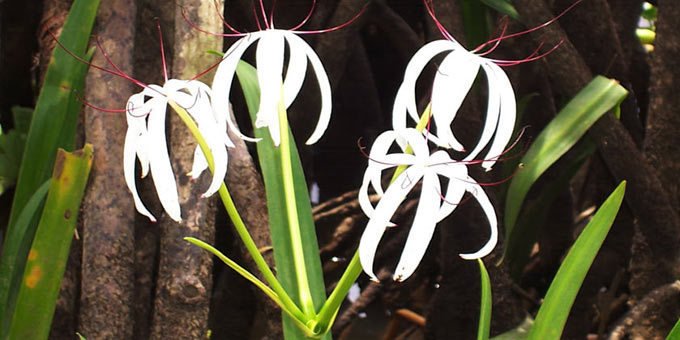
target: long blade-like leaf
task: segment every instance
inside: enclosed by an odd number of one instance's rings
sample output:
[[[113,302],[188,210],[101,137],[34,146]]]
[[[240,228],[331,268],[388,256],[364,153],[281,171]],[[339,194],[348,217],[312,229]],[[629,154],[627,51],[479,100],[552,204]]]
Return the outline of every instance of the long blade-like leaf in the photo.
[[[16,226],[17,219],[31,197],[50,176],[58,148],[73,149],[78,116],[80,111],[81,104],[77,99],[74,91],[82,88],[87,70],[87,66],[74,58],[61,48],[55,48],[45,78],[33,115],[17,180],[8,227],[7,235],[18,235],[16,239],[4,238],[4,249],[11,243],[18,243],[25,238],[32,241],[33,233],[13,230]],[[62,45],[74,54],[85,55],[88,42],[100,0],[75,0],[59,38]],[[4,308],[8,300],[9,286],[0,284],[0,318],[4,318],[5,314]],[[14,258],[25,258],[29,252],[27,248],[18,248]],[[34,230],[35,226],[25,230]],[[17,268],[21,274],[22,268]]]
[[[480,313],[478,327],[478,331],[477,340],[488,340],[490,335],[491,316],[492,308],[492,295],[490,279],[487,271],[482,260],[478,258],[478,262],[480,270],[481,294]]]
[[[282,285],[296,303],[300,304],[299,297],[293,293],[298,291],[299,284],[296,279],[295,268],[292,257],[291,241],[288,229],[288,220],[284,188],[281,180],[283,176],[281,168],[277,166],[281,161],[282,154],[280,149],[275,147],[266,129],[255,129],[255,136],[263,139],[257,143],[258,156],[265,184],[272,242],[278,277]],[[309,194],[299,156],[293,142],[291,156],[295,194],[295,198],[299,219],[305,264],[314,306],[318,312],[326,298],[315,227],[312,216]],[[237,75],[245,96],[252,120],[255,121],[259,103],[259,90],[256,72],[252,66],[241,61],[237,70]],[[284,314],[284,333],[287,338],[302,338],[305,334]],[[291,143],[293,138],[289,131]],[[330,334],[325,336],[330,339]]]
[[[82,106],[76,97],[76,91],[83,87],[87,66],[70,55],[62,48],[55,48],[34,111],[19,174],[9,223],[10,227],[32,194],[50,176],[56,154],[58,148],[73,149],[78,115]],[[59,39],[60,43],[72,53],[83,56],[86,54],[87,47],[99,2],[98,0],[76,0],[72,6]]]
[[[594,216],[577,239],[565,258],[547,292],[543,303],[535,319],[534,325],[530,331],[528,339],[559,339],[576,296],[594,259],[606,237],[614,221],[624,197],[626,183],[624,180],[614,191],[598,210]]]
[[[83,149],[70,154],[60,149],[57,156],[48,196],[27,260],[9,330],[9,339],[44,339],[48,337],[61,282],[65,269],[82,199],[89,175],[93,156],[92,146],[88,144]]]
[[[666,338],[666,340],[679,340],[680,338],[680,320],[678,320],[672,329],[669,333]]]
[[[516,235],[514,230],[523,202],[530,188],[543,173],[573,146],[599,118],[618,104],[625,98],[627,91],[614,80],[599,76],[594,79],[569,102],[538,136],[522,159],[520,167],[513,178],[508,190],[506,199],[505,214],[506,242],[510,244],[516,242],[515,238],[522,235]]]

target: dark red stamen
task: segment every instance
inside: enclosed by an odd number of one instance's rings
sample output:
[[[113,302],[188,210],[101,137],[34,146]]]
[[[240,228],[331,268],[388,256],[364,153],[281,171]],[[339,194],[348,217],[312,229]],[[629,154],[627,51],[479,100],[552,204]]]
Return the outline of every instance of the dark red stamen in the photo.
[[[336,31],[345,27],[346,27],[351,24],[355,21],[365,12],[368,5],[369,4],[365,4],[359,12],[348,21],[344,23],[330,28],[319,30],[304,31],[296,30],[295,33],[298,34],[315,34],[326,33]]]
[[[165,82],[169,81],[168,80],[168,76],[166,59],[165,55],[163,39],[162,32],[160,25],[160,21],[156,18],[156,24],[159,37],[159,43],[161,55],[163,72]]]
[[[316,0],[312,0],[312,4],[305,18],[297,25],[290,29],[294,31],[297,30],[307,23],[309,19],[310,19],[316,6]]]
[[[263,0],[259,0],[261,14],[264,21],[264,22],[266,29],[270,29],[271,27],[267,19],[267,16]],[[261,31],[261,28],[260,29]]]
[[[208,31],[202,28],[188,18],[188,15],[185,8],[181,6],[181,14],[184,20],[189,26],[198,31],[202,33],[208,34],[213,36],[224,37],[242,37],[246,35],[246,33],[235,33],[231,34],[227,33],[217,33]],[[226,22],[225,20],[225,25],[229,25]],[[239,31],[233,30],[237,32]],[[259,21],[258,24],[259,26]]]
[[[243,33],[237,30],[232,26],[226,20],[222,13],[222,9],[221,9],[219,0],[214,0],[214,7],[224,26],[231,31],[236,34],[243,34]]]

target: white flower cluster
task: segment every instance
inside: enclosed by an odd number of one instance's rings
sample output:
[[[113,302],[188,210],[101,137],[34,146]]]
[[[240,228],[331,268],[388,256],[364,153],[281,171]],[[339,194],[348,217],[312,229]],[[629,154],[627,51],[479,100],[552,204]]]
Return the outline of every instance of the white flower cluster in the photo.
[[[468,191],[477,201],[486,215],[491,230],[489,240],[476,253],[459,255],[465,259],[477,259],[488,255],[494,248],[497,242],[497,217],[493,207],[481,186],[468,175],[467,167],[484,148],[489,148],[481,164],[487,171],[491,169],[511,138],[515,124],[516,110],[515,96],[510,81],[502,69],[491,60],[468,51],[448,34],[447,40],[434,41],[424,46],[413,56],[406,69],[404,79],[395,98],[393,112],[393,129],[378,136],[372,147],[359,198],[363,210],[370,219],[361,239],[359,250],[360,260],[365,272],[373,279],[378,280],[373,270],[373,263],[378,245],[387,227],[393,226],[390,219],[411,190],[422,180],[420,197],[412,226],[394,275],[394,280],[402,281],[412,275],[421,261],[432,238],[436,224],[451,214]],[[462,159],[452,159],[448,152],[442,150],[431,153],[429,143],[461,152],[467,150],[455,137],[451,127],[457,112],[472,86],[481,68],[484,72],[488,83],[488,98],[486,120],[478,144]],[[447,54],[439,65],[433,81],[430,107],[433,130],[418,131],[407,126],[407,116],[417,123],[421,120],[416,104],[416,81],[428,63],[436,56],[443,53]],[[403,170],[385,191],[381,185],[382,171],[400,166]],[[371,186],[381,198],[375,207],[368,200]],[[442,191],[440,176],[448,179],[446,191]],[[396,143],[402,151],[397,153],[388,152]]]
[[[242,134],[231,120],[229,112],[229,95],[237,65],[246,49],[259,40],[256,53],[257,73],[261,93],[255,128],[268,128],[274,144],[278,146],[280,139],[280,126],[278,108],[281,101],[287,109],[296,98],[303,84],[308,62],[316,75],[321,93],[322,104],[318,125],[306,144],[313,144],[321,138],[329,123],[331,111],[331,87],[324,69],[317,55],[307,43],[291,31],[272,29],[244,34],[225,54],[216,72],[211,88],[202,82],[195,80],[186,81],[173,79],[166,81],[164,86],[148,85],[139,93],[129,97],[126,111],[128,127],[124,149],[124,170],[126,183],[133,195],[136,209],[151,220],[156,221],[155,217],[146,209],[137,192],[134,178],[136,158],[140,160],[143,178],[150,172],[163,209],[175,221],[182,221],[175,179],[168,155],[165,133],[165,119],[168,101],[172,101],[187,111],[197,124],[213,155],[215,164],[212,183],[203,196],[209,196],[218,191],[226,175],[228,154],[226,148],[233,146],[227,134],[227,126],[244,139],[250,141],[258,141]],[[202,151],[197,147],[190,176],[196,178],[209,166]],[[283,73],[286,42],[290,51],[285,79]]]

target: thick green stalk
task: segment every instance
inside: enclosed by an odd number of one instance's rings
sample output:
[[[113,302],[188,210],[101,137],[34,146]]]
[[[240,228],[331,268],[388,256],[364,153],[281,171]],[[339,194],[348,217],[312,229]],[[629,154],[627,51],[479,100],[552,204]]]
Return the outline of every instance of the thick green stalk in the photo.
[[[314,305],[308,278],[304,254],[295,194],[295,190],[293,180],[293,172],[291,160],[291,145],[286,111],[283,105],[283,92],[282,94],[278,109],[280,132],[281,167],[283,176],[283,183],[288,221],[289,234],[291,239],[291,245],[293,261],[297,280],[298,292],[302,309],[305,315],[312,319],[316,317],[316,313]]]
[[[237,233],[242,240],[246,248],[267,282],[280,299],[282,304],[299,320],[307,319],[283,288],[269,267],[251,236],[235,206],[226,185],[222,183],[219,190],[219,195],[228,214],[232,221]],[[214,172],[214,163],[212,154],[205,140],[201,134],[196,124],[185,109],[170,100],[167,102],[173,108],[197,141],[208,162],[210,170]]]

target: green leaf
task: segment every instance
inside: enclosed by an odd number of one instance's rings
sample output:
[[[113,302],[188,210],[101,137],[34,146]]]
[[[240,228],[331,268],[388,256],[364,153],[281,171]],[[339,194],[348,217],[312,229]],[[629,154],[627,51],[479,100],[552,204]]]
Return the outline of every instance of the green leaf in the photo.
[[[669,333],[666,338],[666,340],[679,340],[680,338],[680,320],[678,320],[672,329]]]
[[[12,311],[16,301],[18,290],[26,260],[26,256],[31,246],[32,238],[23,237],[26,235],[34,235],[37,224],[32,222],[37,221],[41,208],[50,186],[50,180],[48,180],[40,186],[24,207],[24,209],[17,219],[14,228],[8,231],[0,259],[0,287],[6,294],[4,303],[1,307],[5,310]],[[11,320],[11,311],[0,316],[0,339],[5,339],[4,334],[8,328]]]
[[[520,325],[515,328],[511,330],[491,338],[493,340],[522,340],[526,339],[529,331],[533,325],[533,319],[529,316],[527,316]]]
[[[262,139],[257,145],[257,151],[260,165],[265,183],[271,235],[278,278],[284,288],[299,306],[301,303],[299,293],[300,282],[297,281],[295,266],[291,255],[293,251],[288,226],[288,219],[284,187],[282,182],[283,174],[280,165],[282,161],[282,150],[274,146],[267,129],[255,129],[255,136]],[[304,260],[314,305],[317,312],[323,304],[326,297],[315,227],[313,221],[308,190],[297,150],[294,144],[292,135],[289,131],[291,143],[291,153],[290,158],[293,168],[293,179],[299,226],[303,246]],[[259,88],[255,69],[250,65],[244,62],[240,62],[236,72],[242,88],[251,117],[254,122],[259,103]],[[287,338],[304,338],[304,334],[287,315],[284,315],[284,333]],[[323,337],[330,339],[330,334]]]
[[[614,221],[624,197],[626,183],[624,180],[605,201],[577,239],[565,258],[550,286],[536,317],[534,324],[529,333],[528,339],[559,339],[561,335],[572,305],[589,269],[592,264]]]
[[[514,228],[514,235],[520,235],[522,236],[513,238],[512,242],[506,242],[505,257],[509,261],[510,273],[513,279],[518,282],[525,266],[529,259],[532,248],[538,238],[540,227],[546,223],[552,206],[560,193],[567,189],[571,180],[584,163],[596,150],[596,146],[593,141],[585,137],[586,138],[569,153],[575,155],[566,164],[562,165],[558,175],[544,186],[536,198],[527,203],[523,211],[532,213],[521,214]]]
[[[33,110],[28,108],[15,106],[11,108],[13,116],[14,125],[14,129],[5,133],[0,129],[0,195],[9,188],[15,185],[21,162],[23,153],[25,147],[27,135]]]
[[[492,8],[502,14],[508,15],[511,19],[519,20],[519,14],[510,1],[506,0],[481,0],[484,4]]]
[[[74,91],[82,88],[87,70],[87,66],[74,58],[61,48],[55,48],[46,73],[44,82],[34,111],[18,176],[8,227],[7,234],[12,234],[19,216],[31,197],[50,176],[58,148],[73,149],[76,129],[81,104],[77,99]],[[63,46],[78,55],[84,56],[100,0],[75,0],[72,6],[59,39]],[[0,319],[5,316],[4,308],[7,301],[9,287],[0,285]],[[26,258],[28,249],[20,249],[15,258]],[[29,233],[20,237],[31,240],[34,235]],[[4,244],[6,248],[10,239],[6,237]]]
[[[87,144],[83,149],[72,153],[59,150],[56,160],[48,195],[26,263],[9,331],[9,339],[44,339],[48,337],[61,282],[65,269],[81,203],[91,168],[93,154],[92,145]]]
[[[488,340],[490,335],[491,316],[492,306],[492,296],[490,278],[482,260],[478,258],[479,269],[480,267],[481,293],[480,314],[479,318],[477,340]]]
[[[506,198],[505,215],[506,241],[509,247],[523,236],[514,230],[524,200],[531,187],[542,174],[574,145],[599,118],[617,105],[625,98],[627,91],[616,81],[598,75],[568,103],[538,136],[521,160],[522,165],[517,171],[510,184]]]

